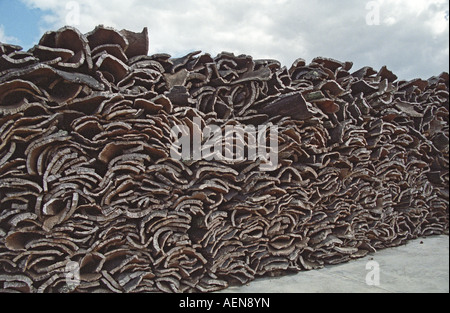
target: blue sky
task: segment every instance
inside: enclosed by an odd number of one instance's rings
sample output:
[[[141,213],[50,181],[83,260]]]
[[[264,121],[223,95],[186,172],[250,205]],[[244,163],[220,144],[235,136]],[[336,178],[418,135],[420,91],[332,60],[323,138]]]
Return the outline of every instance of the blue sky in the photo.
[[[402,79],[427,78],[449,70],[449,0],[296,0],[78,0],[0,0],[0,41],[21,45],[26,50],[38,43],[39,39],[45,31],[54,30],[68,24],[79,28],[81,32],[87,33],[100,24],[120,29],[124,28],[135,31],[141,31],[143,27],[148,27],[150,36],[150,53],[168,53],[174,56],[181,56],[195,50],[201,50],[214,56],[223,51],[251,55],[255,58],[275,58],[288,67],[299,57],[309,62],[315,57],[321,56],[354,62],[353,71],[367,65],[379,70],[384,64]]]
[[[3,29],[4,35],[11,38],[12,43],[18,44],[27,49],[33,46],[41,36],[40,25],[44,26],[42,20],[45,12],[37,8],[31,8],[22,2],[14,0],[0,0],[0,26]]]

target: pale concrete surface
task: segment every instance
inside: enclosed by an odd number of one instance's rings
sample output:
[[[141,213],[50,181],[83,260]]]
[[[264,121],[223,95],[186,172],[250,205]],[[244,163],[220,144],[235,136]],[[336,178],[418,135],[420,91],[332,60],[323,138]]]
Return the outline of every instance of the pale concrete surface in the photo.
[[[414,293],[449,293],[449,236],[445,235],[414,240],[403,246],[380,250],[361,259],[351,261],[344,264],[328,266],[322,269],[300,272],[296,274],[282,277],[257,279],[249,284],[241,287],[231,287],[223,291],[227,293]],[[373,279],[372,272],[373,268],[366,269],[366,264],[371,261],[379,263],[379,286],[369,286],[366,282],[366,275]]]

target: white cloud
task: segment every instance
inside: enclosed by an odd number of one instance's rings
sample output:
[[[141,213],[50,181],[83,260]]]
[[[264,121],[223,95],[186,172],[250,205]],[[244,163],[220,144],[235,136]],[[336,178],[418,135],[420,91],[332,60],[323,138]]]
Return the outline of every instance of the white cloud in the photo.
[[[4,26],[0,24],[0,42],[5,43],[12,44],[16,44],[20,41],[16,38],[11,36],[8,36],[5,32]]]
[[[354,61],[356,69],[367,65],[379,68],[385,64],[401,78],[428,77],[448,70],[448,37],[449,33],[448,16],[449,0],[378,0],[381,25],[370,26],[366,24],[366,1],[356,0],[337,1],[265,0],[138,0],[124,1],[120,0],[76,1],[46,0],[22,0],[30,6],[50,11],[45,18],[47,30],[60,28],[69,21],[79,21],[76,26],[83,32],[88,32],[99,24],[138,31],[145,27],[149,28],[151,44],[150,53],[164,52],[177,56],[200,49],[213,55],[225,50],[239,54],[249,54],[256,58],[271,58],[280,60],[284,65],[290,66],[294,60],[300,57],[310,60],[317,56],[331,57],[344,61]],[[79,19],[73,19],[73,6],[66,6],[68,2],[78,4]]]

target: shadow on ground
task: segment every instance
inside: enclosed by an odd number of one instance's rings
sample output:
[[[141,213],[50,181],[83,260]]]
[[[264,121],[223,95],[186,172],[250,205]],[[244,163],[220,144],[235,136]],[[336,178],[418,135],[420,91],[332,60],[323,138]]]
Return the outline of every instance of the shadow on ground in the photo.
[[[375,253],[370,254],[363,258],[343,264],[326,267],[322,269],[302,272],[292,275],[282,277],[258,279],[244,286],[238,287],[231,287],[221,292],[232,293],[414,293],[449,293],[449,235],[438,236],[418,239],[409,242],[403,246],[381,250]],[[377,274],[377,265],[379,270]]]

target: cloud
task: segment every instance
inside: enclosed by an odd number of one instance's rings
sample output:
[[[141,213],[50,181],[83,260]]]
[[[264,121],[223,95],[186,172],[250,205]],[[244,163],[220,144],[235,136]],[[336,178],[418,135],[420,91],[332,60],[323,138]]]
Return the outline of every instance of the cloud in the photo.
[[[150,0],[101,0],[95,1],[21,0],[31,7],[50,11],[44,18],[46,30],[58,28],[66,24],[75,24],[82,32],[88,32],[99,24],[138,31],[145,27],[149,27],[152,53],[165,52],[177,57],[196,49],[215,55],[223,51],[229,51],[238,54],[249,54],[256,58],[270,58],[279,60],[283,65],[290,66],[294,60],[300,57],[310,61],[317,56],[331,57],[344,61],[354,61],[354,70],[367,65],[377,68],[386,65],[399,76],[406,79],[417,77],[427,78],[449,70],[448,58],[449,52],[448,0],[384,0],[372,1],[350,0],[343,1],[257,0]],[[376,6],[379,22],[375,25],[368,25],[366,18],[370,12],[367,8],[369,3]]]
[[[5,43],[12,44],[16,44],[20,41],[18,39],[12,36],[8,36],[5,32],[4,26],[2,25],[0,25],[0,42]]]

